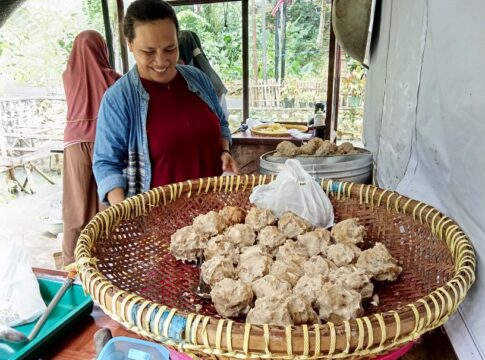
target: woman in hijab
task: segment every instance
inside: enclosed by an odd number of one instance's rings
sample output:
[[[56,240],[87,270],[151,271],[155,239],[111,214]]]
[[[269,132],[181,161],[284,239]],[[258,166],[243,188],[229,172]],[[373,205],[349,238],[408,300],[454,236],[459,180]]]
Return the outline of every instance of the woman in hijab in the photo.
[[[74,262],[74,251],[76,243],[82,229],[100,209],[97,194],[97,187],[92,171],[92,162],[97,119],[100,104],[105,91],[121,76],[110,67],[106,42],[98,32],[92,30],[88,30],[80,33],[76,36],[63,78],[63,82],[67,105],[67,119],[64,136],[63,195],[63,214],[64,228],[62,250],[64,267]]]

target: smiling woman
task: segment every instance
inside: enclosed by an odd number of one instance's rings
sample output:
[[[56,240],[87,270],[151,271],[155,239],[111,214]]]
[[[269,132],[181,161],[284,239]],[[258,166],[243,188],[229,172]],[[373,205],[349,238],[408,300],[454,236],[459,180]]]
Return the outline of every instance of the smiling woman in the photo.
[[[175,66],[177,63],[179,55],[177,33],[173,20],[169,18],[146,23],[140,23],[136,25],[137,38],[129,39],[128,45],[136,60],[138,71],[141,78],[161,83],[167,83],[174,79],[177,73]]]
[[[154,187],[190,179],[220,175],[224,172],[238,173],[238,167],[229,150],[231,139],[228,123],[209,78],[197,68],[178,64],[178,21],[172,6],[161,0],[136,0],[128,7],[124,21],[124,33],[136,63],[131,70],[106,93],[101,105],[96,137],[93,169],[98,185],[99,196],[106,203],[115,204],[131,196]]]

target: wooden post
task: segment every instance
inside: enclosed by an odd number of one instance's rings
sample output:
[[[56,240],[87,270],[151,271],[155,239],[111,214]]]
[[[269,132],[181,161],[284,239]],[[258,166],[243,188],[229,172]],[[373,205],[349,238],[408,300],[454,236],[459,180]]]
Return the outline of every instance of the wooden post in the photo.
[[[248,1],[246,0],[241,1],[242,7],[242,46],[243,56],[242,60],[243,70],[243,124],[249,116],[249,67],[248,44],[249,39],[248,34],[248,20],[249,16]]]
[[[251,0],[252,19],[251,23],[252,31],[252,80],[257,81],[259,77],[258,70],[259,66],[258,65],[257,39],[257,8],[255,0]]]
[[[276,12],[275,27],[275,67],[274,65],[275,71],[275,80],[278,81],[279,79],[279,58],[280,52],[279,54],[280,48],[280,38],[279,34],[280,20],[280,12],[278,11]]]
[[[327,104],[325,126],[323,138],[326,140],[335,141],[338,121],[338,102],[339,94],[340,72],[340,48],[336,42],[331,19],[330,24],[329,53],[328,77],[327,80]],[[332,7],[333,5],[333,0],[332,1]]]
[[[285,0],[281,8],[281,15],[282,13],[281,20],[281,58],[280,56],[281,64],[281,69],[280,74],[281,82],[283,83],[285,78],[286,56],[286,29],[287,23],[286,25],[287,19],[287,4]]]
[[[122,67],[123,73],[127,73],[129,69],[127,49],[127,46],[123,31],[124,5],[123,0],[117,0],[117,7],[118,25],[120,44],[121,55],[122,61]]]
[[[332,118],[331,122],[333,123],[333,132],[330,133],[330,142],[336,142],[336,135],[338,124],[339,101],[339,97],[341,66],[341,49],[337,42],[336,44],[335,49],[335,61],[334,84],[334,89],[333,93],[334,95],[332,100],[333,104],[332,108],[333,108]]]
[[[262,12],[261,16],[262,20],[262,62],[263,80],[267,82],[267,58],[266,31],[266,0],[262,0]]]
[[[102,0],[101,4],[102,4],[103,21],[104,23],[106,41],[108,49],[109,58],[109,62],[112,68],[114,69],[115,67],[113,41],[111,28],[109,16],[109,9],[108,5],[107,0]]]

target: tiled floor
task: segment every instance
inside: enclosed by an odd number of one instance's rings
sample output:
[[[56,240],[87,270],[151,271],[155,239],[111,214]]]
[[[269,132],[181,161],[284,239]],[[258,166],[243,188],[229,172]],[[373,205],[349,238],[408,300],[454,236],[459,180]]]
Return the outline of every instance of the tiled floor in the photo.
[[[15,234],[23,234],[24,242],[33,267],[37,267],[55,269],[53,253],[60,250],[60,244],[56,236],[47,232],[45,224],[40,219],[41,214],[50,208],[51,204],[60,200],[62,192],[61,175],[50,174],[55,181],[55,185],[48,184],[44,179],[35,177],[36,193],[31,195],[21,193],[14,199],[6,203],[0,202],[0,229],[2,229],[2,235]],[[443,330],[439,328],[425,335],[402,359],[407,360],[453,360],[457,359],[446,335]],[[5,186],[2,179],[0,179],[0,186]]]

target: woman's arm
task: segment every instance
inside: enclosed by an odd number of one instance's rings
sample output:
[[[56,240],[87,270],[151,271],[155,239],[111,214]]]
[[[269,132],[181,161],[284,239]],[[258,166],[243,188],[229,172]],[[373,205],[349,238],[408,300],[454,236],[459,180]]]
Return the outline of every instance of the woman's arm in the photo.
[[[239,174],[239,169],[235,160],[232,156],[231,152],[230,151],[230,146],[229,142],[226,138],[222,138],[222,155],[221,153],[222,168],[223,172],[226,172],[235,174]]]
[[[123,188],[114,188],[114,189],[109,192],[108,191],[107,198],[110,205],[114,205],[119,203],[125,200],[125,192]]]
[[[98,194],[102,202],[111,204],[124,200],[124,198],[127,187],[126,179],[123,174],[127,158],[128,148],[129,120],[124,110],[120,106],[117,94],[110,88],[103,98],[98,115],[93,162],[93,170],[98,188]],[[113,194],[110,193],[115,190]]]

